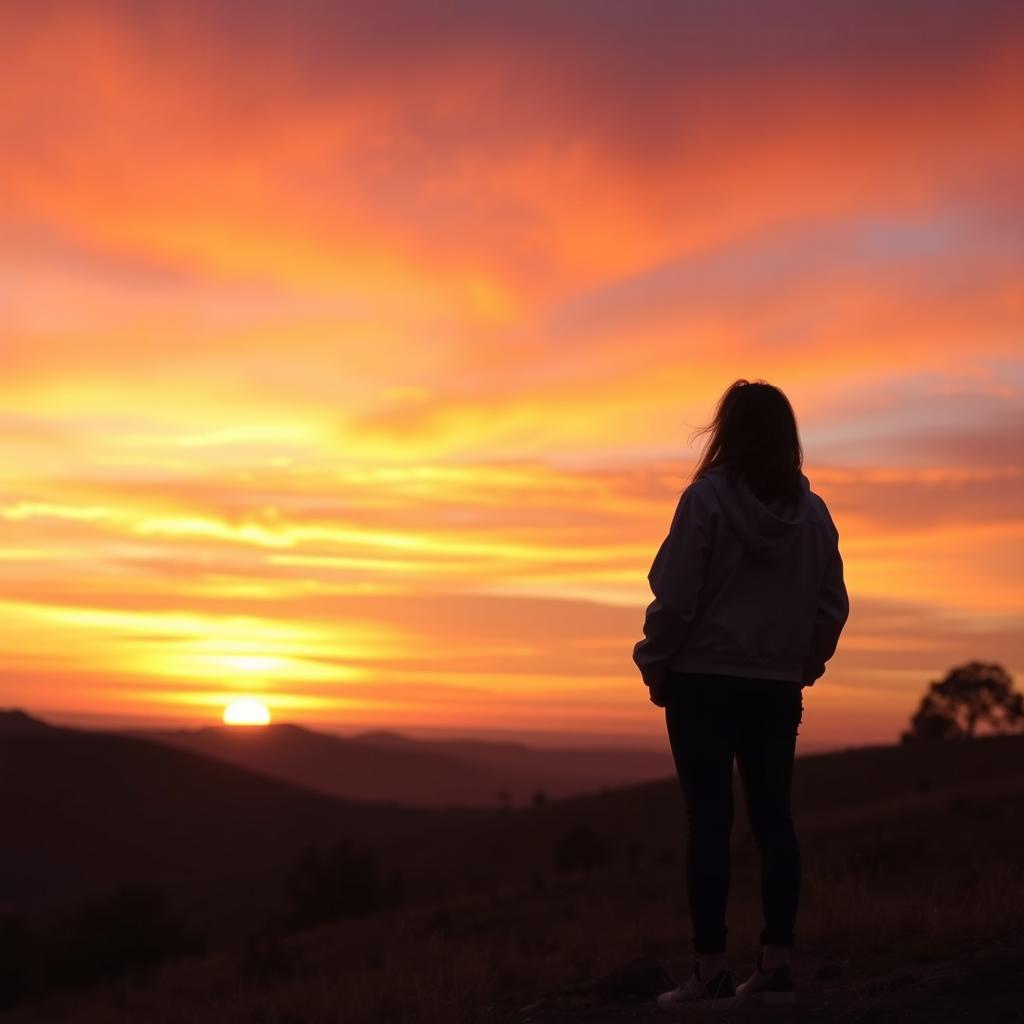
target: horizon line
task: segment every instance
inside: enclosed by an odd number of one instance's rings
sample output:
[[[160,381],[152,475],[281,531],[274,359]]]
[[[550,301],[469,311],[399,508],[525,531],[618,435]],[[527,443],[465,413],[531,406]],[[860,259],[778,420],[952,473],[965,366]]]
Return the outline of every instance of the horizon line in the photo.
[[[122,734],[135,731],[195,731],[214,728],[254,730],[276,726],[290,726],[341,739],[352,740],[382,732],[416,743],[433,743],[473,741],[497,745],[513,744],[536,750],[613,750],[625,752],[655,753],[663,750],[667,757],[671,757],[667,739],[656,740],[634,733],[567,732],[563,730],[509,729],[461,729],[455,726],[426,726],[413,729],[400,729],[384,725],[356,730],[347,730],[331,725],[312,724],[295,720],[273,720],[267,725],[229,725],[219,720],[199,722],[177,718],[60,710],[41,712],[30,711],[26,706],[0,707],[0,714],[18,712],[44,724],[83,731]],[[900,745],[898,740],[887,742],[870,742],[847,744],[816,744],[797,749],[796,757],[818,754]]]

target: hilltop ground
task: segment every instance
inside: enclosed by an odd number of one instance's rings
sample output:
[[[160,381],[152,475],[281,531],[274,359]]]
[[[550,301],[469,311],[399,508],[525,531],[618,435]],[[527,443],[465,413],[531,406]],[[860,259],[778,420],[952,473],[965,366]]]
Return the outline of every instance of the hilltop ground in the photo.
[[[682,884],[681,801],[671,788],[653,785],[504,815],[486,838],[455,850],[468,874],[489,849],[501,875],[460,895],[445,886],[442,895],[371,916],[253,943],[247,954],[222,953],[165,967],[149,978],[20,1006],[6,1017],[13,1024],[173,1024],[388,1024],[485,1024],[600,1024],[667,1019],[649,1000],[621,1001],[629,993],[610,976],[629,963],[664,968],[676,983],[689,967],[687,922]],[[738,1020],[869,1022],[1024,1022],[1024,758],[1024,737],[942,747],[925,754],[893,750],[808,759],[796,812],[804,867],[795,968],[801,1002],[793,1008],[741,1007],[715,1018]],[[756,854],[738,804],[729,917],[730,959],[739,981],[752,966],[760,917]],[[609,861],[571,873],[540,867],[553,827],[588,820],[608,839]],[[861,793],[861,800],[812,800],[815,779],[835,773],[830,789]],[[668,846],[650,837],[675,833]]]

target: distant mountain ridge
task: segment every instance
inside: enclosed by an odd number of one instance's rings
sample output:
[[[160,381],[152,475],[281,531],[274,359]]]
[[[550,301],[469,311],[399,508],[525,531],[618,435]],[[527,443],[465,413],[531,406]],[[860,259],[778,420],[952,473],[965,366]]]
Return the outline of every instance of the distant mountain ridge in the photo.
[[[548,797],[563,797],[616,786],[671,777],[674,769],[668,752],[614,749],[555,749],[531,747],[524,744],[466,739],[446,740],[418,740],[390,731],[375,731],[344,737],[315,731],[300,725],[288,723],[257,727],[215,726],[174,730],[133,730],[122,733],[200,753],[295,783],[306,788],[344,798],[394,802],[422,807],[491,806],[504,801],[521,805],[532,801],[540,790]]]
[[[0,709],[0,735],[35,733],[55,730],[59,728],[32,716],[20,709]]]
[[[421,740],[390,730],[375,730],[344,737],[291,723],[275,723],[268,726],[248,727],[213,725],[189,729],[149,729],[105,730],[105,734],[147,740],[225,762],[320,793],[363,802],[384,802],[423,807],[492,807],[500,803],[527,804],[539,794],[556,799],[623,785],[672,777],[674,771],[669,752],[612,748],[536,748],[520,742],[467,739]],[[78,732],[47,723],[19,709],[0,710],[0,735],[54,732]]]
[[[392,730],[373,730],[355,734],[348,738],[352,741],[366,743],[378,746],[414,746],[467,753],[480,751],[503,752],[510,754],[530,752],[539,749],[522,742],[510,741],[496,741],[466,738],[450,739],[416,739]]]

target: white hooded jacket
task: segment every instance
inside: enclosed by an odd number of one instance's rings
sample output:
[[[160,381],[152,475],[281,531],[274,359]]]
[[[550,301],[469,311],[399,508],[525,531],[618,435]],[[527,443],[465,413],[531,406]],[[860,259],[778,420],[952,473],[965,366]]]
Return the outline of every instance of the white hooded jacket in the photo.
[[[837,531],[824,501],[810,489],[808,478],[801,472],[802,493],[795,504],[780,500],[763,504],[743,480],[716,466],[684,489],[668,532],[647,575],[655,599],[647,606],[642,638],[634,647],[633,658],[647,686],[661,686],[669,670],[747,676],[794,681],[809,686],[825,672],[825,664],[833,655],[850,610]]]

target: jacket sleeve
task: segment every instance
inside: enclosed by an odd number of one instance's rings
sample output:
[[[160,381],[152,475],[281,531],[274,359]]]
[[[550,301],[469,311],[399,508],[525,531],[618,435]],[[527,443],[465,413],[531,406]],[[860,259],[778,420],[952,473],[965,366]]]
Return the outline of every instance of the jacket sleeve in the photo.
[[[837,545],[826,570],[819,602],[805,674],[805,685],[810,685],[825,672],[825,664],[835,653],[841,633],[849,615],[849,600],[844,581],[842,559]]]
[[[674,655],[684,646],[690,627],[697,612],[711,546],[711,533],[708,508],[700,491],[691,484],[681,497],[668,532],[655,557],[647,576],[654,598],[646,608],[643,630],[644,637],[634,645],[633,658],[647,687],[657,686],[663,682]]]

